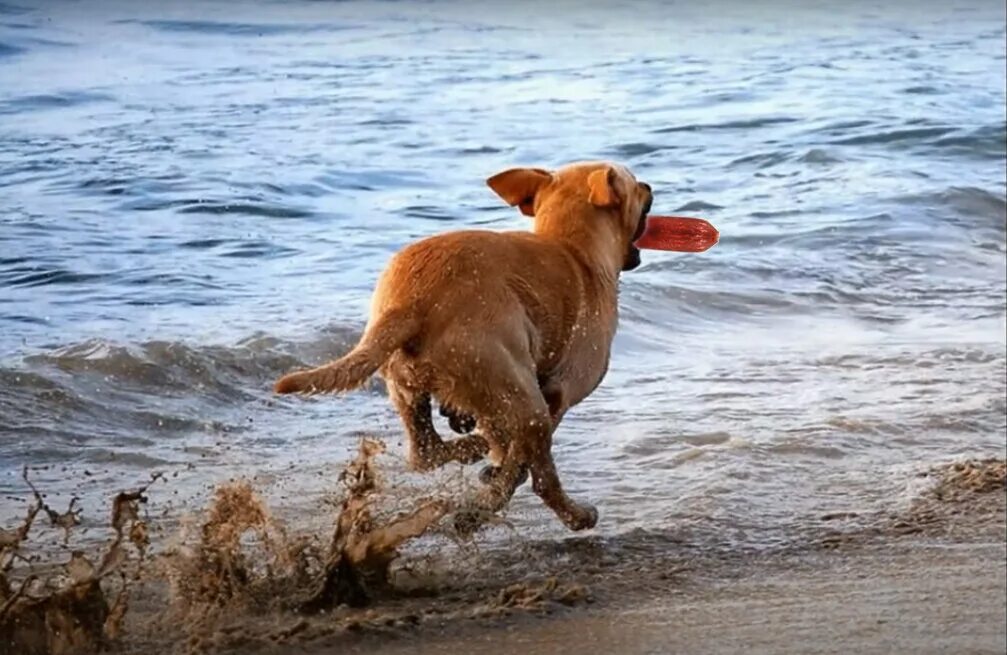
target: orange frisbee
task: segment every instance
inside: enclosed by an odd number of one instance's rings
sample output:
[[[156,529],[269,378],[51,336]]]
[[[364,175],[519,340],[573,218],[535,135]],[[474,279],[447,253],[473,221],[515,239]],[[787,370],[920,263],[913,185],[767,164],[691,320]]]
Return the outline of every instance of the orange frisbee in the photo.
[[[643,233],[633,244],[640,249],[685,252],[704,252],[719,242],[719,232],[713,225],[704,219],[673,216],[661,216],[649,215]]]

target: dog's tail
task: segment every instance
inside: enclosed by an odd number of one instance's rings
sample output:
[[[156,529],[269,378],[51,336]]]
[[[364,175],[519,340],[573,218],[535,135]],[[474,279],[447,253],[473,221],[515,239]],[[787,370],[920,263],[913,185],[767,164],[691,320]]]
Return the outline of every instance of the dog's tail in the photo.
[[[416,334],[420,322],[412,312],[392,310],[384,313],[368,326],[358,344],[348,353],[339,359],[317,368],[292,373],[279,378],[274,387],[274,391],[279,394],[298,393],[324,393],[351,390],[364,384],[390,356]]]

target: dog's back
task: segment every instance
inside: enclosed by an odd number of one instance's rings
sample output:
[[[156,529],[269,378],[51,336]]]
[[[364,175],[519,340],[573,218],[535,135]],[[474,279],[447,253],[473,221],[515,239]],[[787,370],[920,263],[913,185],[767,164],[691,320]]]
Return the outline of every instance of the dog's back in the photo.
[[[617,288],[620,272],[639,266],[639,251],[633,244],[652,201],[651,190],[622,167],[599,162],[578,164],[553,173],[542,169],[510,169],[487,180],[506,202],[534,220],[534,232],[459,231],[428,238],[408,246],[392,259],[375,288],[369,322],[359,343],[342,359],[320,368],[286,376],[277,383],[277,391],[336,391],[358,386],[379,369],[408,434],[411,467],[425,471],[452,461],[471,463],[486,456],[497,465],[474,505],[490,512],[500,510],[528,474],[536,492],[568,527],[577,530],[594,526],[598,515],[592,506],[573,502],[563,491],[550,453],[552,434],[568,409],[592,393],[606,373],[617,320]],[[448,408],[455,425],[476,425],[474,434],[445,442],[432,425],[432,402]]]

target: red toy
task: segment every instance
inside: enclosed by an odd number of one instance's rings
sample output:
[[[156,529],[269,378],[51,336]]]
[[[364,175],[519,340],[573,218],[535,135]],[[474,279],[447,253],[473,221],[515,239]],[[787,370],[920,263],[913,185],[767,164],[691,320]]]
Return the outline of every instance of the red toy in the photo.
[[[646,226],[642,235],[636,240],[634,245],[641,249],[686,252],[702,252],[707,250],[719,241],[719,232],[705,219],[671,216],[656,216],[652,215],[647,218]]]

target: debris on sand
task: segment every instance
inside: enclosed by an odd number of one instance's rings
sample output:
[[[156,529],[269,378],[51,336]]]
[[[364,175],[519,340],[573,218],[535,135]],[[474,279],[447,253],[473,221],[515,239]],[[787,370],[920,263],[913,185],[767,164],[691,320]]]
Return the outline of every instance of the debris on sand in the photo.
[[[890,530],[903,535],[936,531],[955,531],[958,522],[948,519],[968,514],[974,518],[982,516],[987,520],[1002,523],[1007,489],[1007,463],[1001,458],[971,459],[945,464],[932,468],[922,475],[935,479],[935,484],[913,502],[909,510],[891,519]]]
[[[965,500],[972,495],[1007,490],[1007,462],[1003,459],[990,458],[979,460],[970,459],[941,466],[932,472],[939,476],[939,481],[933,492],[939,500],[950,501],[958,501]]]
[[[116,534],[96,567],[81,551],[74,551],[68,561],[56,570],[43,574],[34,572],[29,564],[18,585],[11,580],[14,561],[30,562],[21,553],[38,513],[44,511],[53,525],[64,529],[64,543],[69,540],[72,528],[81,522],[73,499],[66,513],[57,513],[49,507],[29,479],[26,467],[23,475],[35,498],[19,528],[0,531],[0,655],[45,655],[59,653],[95,652],[105,648],[121,634],[122,625],[128,606],[130,583],[139,577],[148,545],[146,523],[139,517],[139,504],[146,501],[144,494],[149,486],[161,476],[156,475],[139,490],[119,493],[113,501],[111,523]],[[131,562],[133,571],[126,571]]]
[[[511,585],[501,590],[489,607],[498,611],[503,610],[516,609],[547,612],[555,605],[571,606],[593,602],[591,594],[587,587],[576,583],[561,585],[554,576],[539,584],[529,584],[521,583]]]

